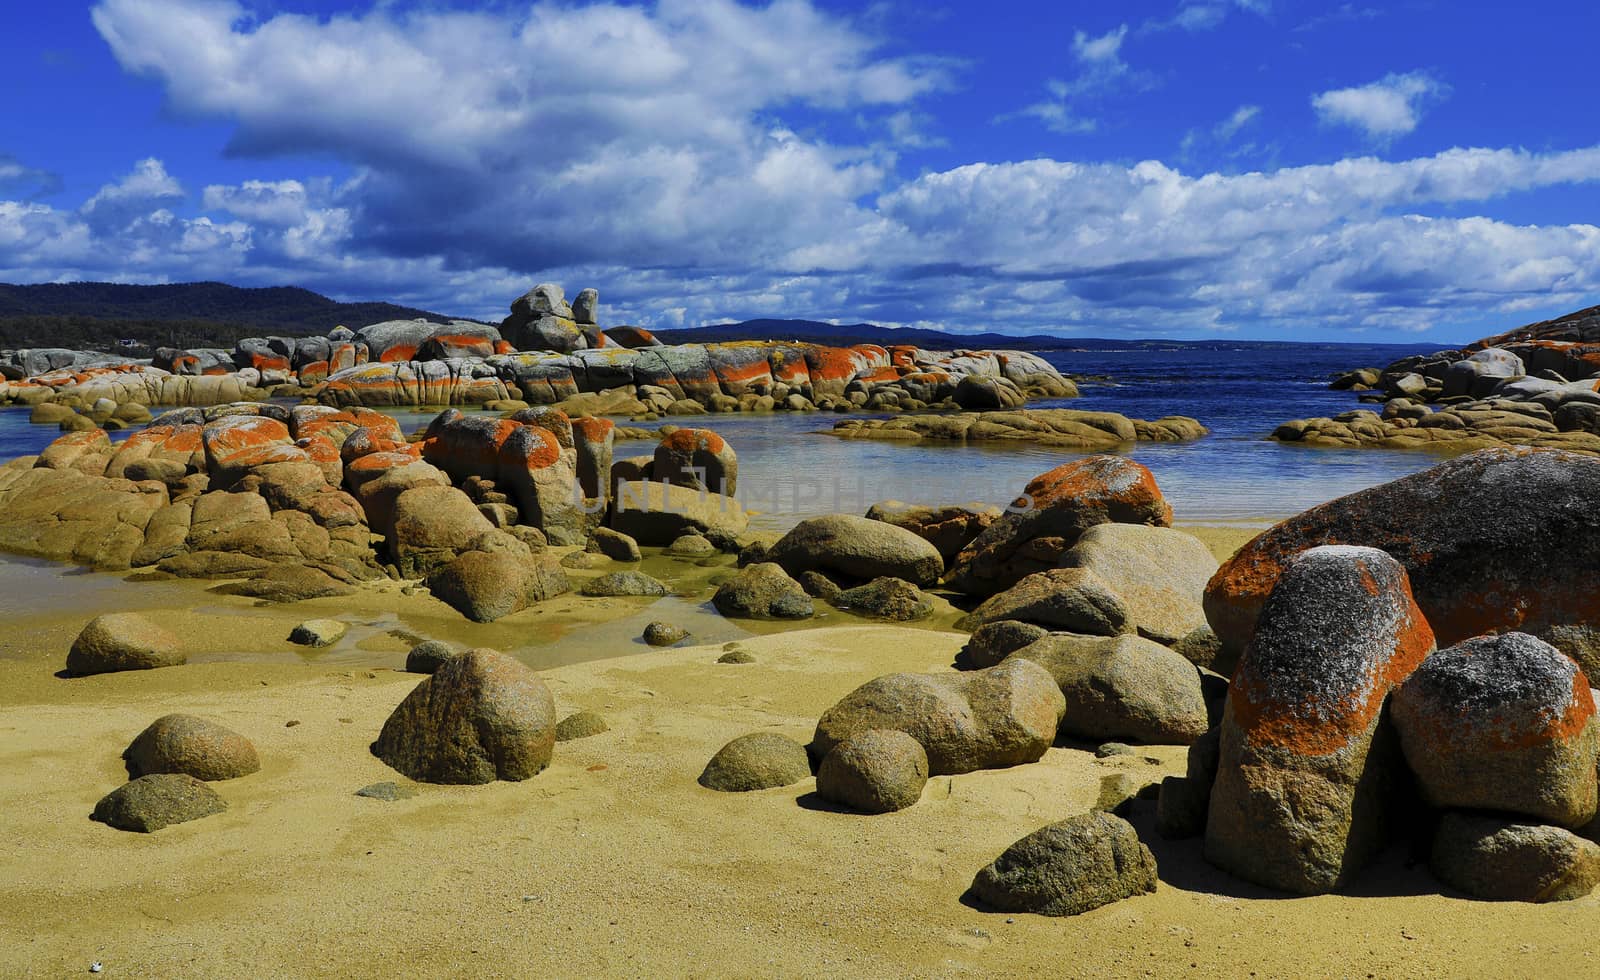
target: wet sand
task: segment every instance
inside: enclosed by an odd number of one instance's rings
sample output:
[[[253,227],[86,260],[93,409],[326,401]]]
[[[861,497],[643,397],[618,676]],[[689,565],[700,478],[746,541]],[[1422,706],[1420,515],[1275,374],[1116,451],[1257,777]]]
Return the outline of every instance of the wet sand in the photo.
[[[68,679],[55,676],[85,610],[11,593],[0,660],[0,975],[80,974],[98,959],[109,976],[688,975],[1436,976],[1537,975],[1591,963],[1598,898],[1541,907],[1447,898],[1425,870],[1395,850],[1348,895],[1289,899],[1236,881],[1203,864],[1197,841],[1166,843],[1152,832],[1153,804],[1139,803],[1133,820],[1158,855],[1159,891],[1066,920],[985,912],[961,902],[975,872],[1021,835],[1090,807],[1102,776],[1125,770],[1156,777],[1183,771],[1183,748],[1154,747],[1137,756],[1095,761],[1090,746],[1056,747],[1038,764],[931,780],[920,804],[896,814],[868,817],[834,812],[815,798],[813,782],[751,794],[716,794],[694,782],[707,759],[733,736],[770,729],[806,741],[819,714],[856,685],[889,670],[945,670],[966,637],[946,629],[816,624],[738,640],[755,664],[717,665],[723,642],[658,651],[617,640],[611,657],[542,669],[562,712],[591,708],[607,717],[611,732],[558,746],[552,768],[529,781],[476,787],[419,786],[417,798],[388,804],[351,795],[363,784],[401,778],[367,751],[386,715],[421,678],[395,670],[408,643],[389,628],[484,645],[562,629],[571,639],[654,616],[646,600],[558,599],[551,610],[478,627],[431,599],[388,591],[267,608],[192,583],[125,583],[112,575],[82,578],[114,607],[147,609],[183,635],[194,660],[186,667]],[[119,752],[152,719],[171,710],[200,714],[246,734],[261,752],[262,772],[213,785],[231,806],[224,814],[146,835],[118,832],[86,819],[95,801],[126,779]],[[282,639],[295,621],[329,615],[366,623],[330,653],[301,655]],[[1229,529],[1200,534],[1216,550],[1254,533]]]

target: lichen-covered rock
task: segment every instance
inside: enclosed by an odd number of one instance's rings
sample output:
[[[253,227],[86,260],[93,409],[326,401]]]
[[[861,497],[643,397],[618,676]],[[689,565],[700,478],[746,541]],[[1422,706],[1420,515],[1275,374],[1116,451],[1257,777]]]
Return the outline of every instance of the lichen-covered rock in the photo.
[[[1235,673],[1222,723],[1219,769],[1211,794],[1205,841],[1206,858],[1221,868],[1255,883],[1303,894],[1323,893],[1341,885],[1389,840],[1392,809],[1405,776],[1397,742],[1383,710],[1390,691],[1405,680],[1433,648],[1433,633],[1412,597],[1404,568],[1384,553],[1368,548],[1325,546],[1306,551],[1288,565],[1264,607],[1252,642]]]
[[[1168,528],[1109,523],[1088,528],[1062,559],[1063,565],[1093,572],[1127,609],[1129,624],[1143,637],[1170,645],[1206,624],[1202,601],[1206,586],[1218,567],[1218,561],[1200,540],[1189,534]]]
[[[232,779],[260,771],[259,757],[252,743],[243,736],[221,725],[189,715],[174,713],[159,718],[138,735],[123,753],[130,776],[134,778],[157,773],[181,773],[206,781]]]
[[[988,598],[958,624],[964,628],[973,628],[991,623],[1012,620],[1035,624],[1049,629],[1087,635],[1110,636],[1132,631],[1127,605],[1093,571],[1077,568],[1060,568],[1031,574],[1005,590]]]
[[[919,800],[928,779],[928,757],[921,744],[904,732],[892,730],[870,730],[854,736],[835,746],[822,761],[817,773],[817,793],[825,799],[868,814],[888,813],[906,808]]]
[[[680,536],[672,541],[666,550],[667,554],[677,557],[703,558],[718,554],[718,548],[702,535],[694,533],[688,533]]]
[[[1060,730],[1065,734],[1095,740],[1128,738],[1151,744],[1190,744],[1208,728],[1207,711],[1199,676],[1192,664],[1161,644],[1130,635],[1113,638],[1095,638],[1055,633],[1011,653],[1005,662],[1024,659],[1040,664],[1052,675],[1064,696],[1066,707]]]
[[[1228,655],[1235,656],[1247,645],[1259,612],[1286,562],[1297,552],[1322,544],[1362,545],[1386,551],[1406,567],[1419,606],[1438,631],[1440,644],[1450,645],[1470,637],[1511,630],[1537,633],[1548,626],[1600,622],[1600,566],[1585,557],[1600,551],[1600,524],[1589,519],[1600,507],[1600,459],[1555,450],[1487,449],[1453,459],[1420,473],[1331,501],[1291,518],[1255,538],[1224,563],[1208,585],[1204,604],[1207,617]]]
[[[973,880],[972,893],[981,903],[999,911],[1028,912],[1053,916],[1077,915],[1119,900],[1156,891],[1157,876],[1156,860],[1127,821],[1109,812],[1091,811],[1042,828],[1011,845]]]
[[[790,738],[774,732],[758,732],[739,737],[729,742],[713,756],[698,779],[699,784],[709,789],[725,792],[747,792],[791,785],[811,776],[810,764],[805,748]]]
[[[1010,587],[1026,576],[1055,567],[1062,556],[1088,528],[1105,523],[1143,524],[1160,527],[1170,526],[1172,513],[1148,468],[1119,456],[1092,456],[1061,465],[1031,480],[1008,510],[960,552],[952,566],[948,580],[953,587],[973,595],[988,596]]]
[[[917,621],[928,618],[934,613],[933,598],[905,580],[891,577],[880,577],[866,584],[843,591],[829,600],[836,608],[877,619],[901,622]]]
[[[782,565],[791,575],[814,570],[863,582],[884,576],[899,578],[921,587],[936,583],[944,569],[943,559],[933,545],[911,532],[887,523],[849,515],[836,514],[802,520],[768,550],[767,560]]]
[[[661,440],[655,451],[651,471],[653,479],[688,488],[732,496],[736,492],[738,471],[737,457],[731,446],[715,432],[707,429],[683,428],[672,432]]]
[[[186,658],[178,649],[177,637],[137,613],[107,613],[92,619],[75,640],[66,658],[66,668],[69,673],[83,675],[184,665]]]
[[[497,780],[520,781],[536,775],[550,763],[555,739],[555,712],[552,694],[536,673],[518,661],[489,649],[472,649],[449,661],[420,683],[390,715],[372,748],[373,754],[403,774],[423,783],[481,784]]]
[[[1600,881],[1600,845],[1561,828],[1516,822],[1491,814],[1450,811],[1441,816],[1431,847],[1430,869],[1445,884],[1480,899],[1532,902],[1568,901],[1588,895]]]
[[[929,674],[902,673],[885,675],[863,685],[822,714],[810,749],[819,761],[846,739],[873,729],[901,730],[921,743],[928,756],[930,775],[958,774],[986,768],[1000,768],[1039,760],[1053,742],[1065,705],[1059,688],[1047,671],[1032,661],[1013,659],[989,669],[963,673]]]
[[[732,578],[718,586],[711,602],[725,616],[737,618],[777,619],[801,619],[811,617],[815,612],[813,600],[800,585],[775,563],[758,563],[742,569]]]
[[[225,811],[228,805],[205,783],[190,775],[179,773],[163,773],[142,776],[123,785],[98,801],[90,818],[121,830],[151,833],[171,825],[199,819]]]
[[[1595,816],[1597,803],[1596,765],[1600,739],[1589,681],[1574,662],[1538,639],[1518,632],[1471,639],[1442,650],[1425,660],[1394,695],[1393,716],[1407,760],[1427,801],[1437,806],[1494,810],[1526,815],[1566,827],[1582,826]]]

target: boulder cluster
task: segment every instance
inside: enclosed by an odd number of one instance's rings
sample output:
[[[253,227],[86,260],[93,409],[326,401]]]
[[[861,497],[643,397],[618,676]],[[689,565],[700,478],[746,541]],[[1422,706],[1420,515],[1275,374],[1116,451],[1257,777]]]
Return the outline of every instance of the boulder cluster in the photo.
[[[1019,407],[1029,398],[1075,396],[1077,389],[1043,358],[1021,351],[925,351],[910,345],[832,347],[812,344],[747,342],[665,345],[640,327],[600,327],[598,291],[586,288],[569,304],[560,285],[540,284],[512,303],[510,315],[498,326],[462,320],[440,323],[424,319],[380,322],[352,330],[337,326],[327,336],[245,338],[232,349],[158,349],[149,361],[60,349],[33,349],[0,353],[0,403],[33,405],[36,421],[71,428],[116,427],[140,421],[139,408],[154,405],[212,405],[280,397],[307,397],[333,407],[491,406],[505,410],[555,404],[572,415],[626,415],[640,418],[740,411],[978,409]]]
[[[1463,452],[1504,444],[1600,454],[1600,306],[1484,339],[1466,348],[1404,358],[1384,368],[1366,368],[1346,373],[1333,382],[1334,388],[1365,392],[1361,400],[1382,403],[1380,411],[1357,409],[1333,417],[1292,421],[1279,426],[1271,438],[1314,446],[1368,446],[1405,449],[1424,448]]]

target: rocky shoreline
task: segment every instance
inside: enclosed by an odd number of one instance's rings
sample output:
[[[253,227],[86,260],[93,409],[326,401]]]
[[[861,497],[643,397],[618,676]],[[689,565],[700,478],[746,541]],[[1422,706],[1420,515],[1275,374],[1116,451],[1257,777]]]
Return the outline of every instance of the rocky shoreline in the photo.
[[[909,415],[888,419],[850,419],[836,422],[831,434],[844,439],[872,439],[911,442],[949,442],[956,443],[997,442],[1044,446],[1083,451],[1104,451],[1135,442],[1176,442],[1200,439],[1210,433],[1196,419],[1174,416],[1151,421],[1131,419],[1116,413],[1053,409],[1022,409],[1018,410],[942,415]]]
[[[588,288],[570,305],[559,286],[543,283],[516,300],[500,327],[471,322],[387,321],[352,330],[338,326],[325,337],[272,337],[241,339],[233,350],[160,348],[148,362],[90,352],[50,349],[13,351],[0,355],[0,403],[53,408],[40,420],[81,427],[122,422],[133,406],[204,406],[275,398],[302,398],[338,408],[482,406],[505,410],[552,404],[572,414],[612,414],[644,419],[711,412],[969,409],[1016,408],[1031,398],[1075,398],[1076,386],[1042,358],[1024,351],[926,351],[906,345],[833,347],[800,343],[758,342],[664,345],[640,327],[599,327],[598,293]]]
[[[1600,455],[1600,306],[1486,338],[1462,349],[1404,358],[1384,368],[1362,368],[1335,379],[1333,388],[1363,392],[1362,400],[1382,403],[1381,411],[1355,410],[1334,416],[1291,421],[1277,427],[1271,439],[1310,446],[1422,449],[1459,453],[1495,446],[1528,446]]]

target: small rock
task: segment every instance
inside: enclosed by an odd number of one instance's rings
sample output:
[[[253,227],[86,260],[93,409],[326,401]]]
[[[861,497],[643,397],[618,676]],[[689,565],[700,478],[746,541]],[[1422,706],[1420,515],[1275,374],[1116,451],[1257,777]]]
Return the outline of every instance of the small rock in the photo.
[[[957,664],[963,669],[978,669],[995,666],[1012,653],[1045,637],[1049,633],[1044,627],[1015,620],[1000,620],[979,626],[957,656]]]
[[[1124,756],[1139,755],[1138,750],[1126,744],[1117,742],[1107,742],[1097,747],[1095,751],[1096,758],[1106,758],[1116,756]]]
[[[800,619],[814,615],[814,603],[801,586],[775,563],[757,563],[740,570],[734,577],[717,588],[712,600],[714,606],[726,617]]]
[[[101,799],[94,808],[91,819],[122,830],[146,833],[154,832],[174,824],[191,821],[222,812],[227,809],[227,804],[207,784],[192,776],[180,773],[164,773],[143,776],[128,782]]]
[[[338,642],[348,631],[348,625],[338,620],[326,619],[304,621],[293,628],[288,638],[291,643],[318,648],[330,646]]]
[[[578,570],[586,570],[596,568],[603,564],[606,560],[602,555],[584,551],[575,551],[560,559],[560,565],[566,568]]]
[[[769,732],[758,732],[736,738],[720,749],[707,765],[698,780],[701,785],[710,789],[727,792],[741,792],[787,786],[811,776],[809,760],[804,747],[786,736]]]
[[[601,715],[592,711],[577,711],[563,719],[557,724],[555,735],[558,742],[570,741],[599,735],[609,730],[609,726]]]
[[[743,649],[737,649],[723,654],[718,658],[717,663],[722,664],[746,664],[755,662],[755,657]]]
[[[707,538],[698,534],[686,534],[678,537],[668,546],[666,553],[672,556],[702,558],[717,554],[718,550]]]
[[[842,594],[844,590],[821,572],[812,570],[800,573],[796,578],[806,593],[815,598],[830,602]]]
[[[633,570],[606,573],[584,584],[579,591],[581,595],[592,597],[661,597],[670,593],[666,585],[645,573]]]
[[[363,787],[355,792],[355,796],[390,802],[414,798],[418,795],[416,790],[409,786],[403,786],[393,781],[381,781]]]
[[[407,672],[427,674],[433,674],[446,663],[460,655],[459,651],[449,644],[438,640],[427,640],[413,646],[407,655],[405,668]]]
[[[688,631],[680,627],[660,621],[648,623],[643,632],[643,639],[649,646],[662,647],[671,646],[685,640],[689,635]]]
[[[608,528],[601,527],[594,530],[592,540],[599,553],[615,561],[628,562],[638,562],[642,558],[638,543],[630,536]]]
[[[1075,915],[1129,897],[1156,891],[1156,860],[1128,822],[1110,813],[1095,811],[1049,825],[1016,842],[976,876],[972,889],[976,898],[999,911],[1021,911],[1053,916]]]
[[[1118,772],[1102,777],[1096,801],[1092,809],[1114,813],[1125,817],[1134,799],[1152,799],[1158,795],[1160,779],[1129,772]]]
[[[879,619],[902,622],[922,620],[932,616],[934,608],[932,598],[910,583],[900,579],[886,576],[877,578],[866,584],[842,592],[830,601],[838,608]]]

